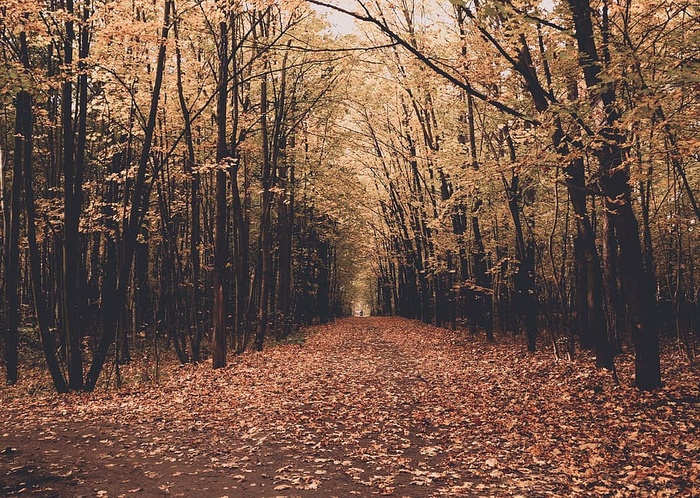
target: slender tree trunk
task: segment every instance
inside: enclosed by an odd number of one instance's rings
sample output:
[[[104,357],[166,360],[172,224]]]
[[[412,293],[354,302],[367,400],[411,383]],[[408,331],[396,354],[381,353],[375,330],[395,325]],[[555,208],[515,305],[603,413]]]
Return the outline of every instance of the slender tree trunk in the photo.
[[[515,234],[516,257],[520,263],[515,278],[515,291],[517,296],[516,307],[524,322],[528,350],[534,353],[536,346],[536,340],[538,335],[537,322],[537,293],[535,277],[535,243],[531,236],[526,237],[523,227],[520,204],[522,195],[519,176],[514,170],[510,184],[503,178],[508,199],[508,206],[514,224]],[[516,161],[515,148],[507,128],[505,137],[511,163]]]
[[[583,158],[567,159],[565,170],[568,193],[577,218],[577,235],[575,240],[576,274],[576,293],[578,328],[582,345],[587,347],[591,342],[596,346],[596,366],[613,369],[613,357],[608,338],[603,315],[602,285],[603,281],[601,265],[595,242],[595,235],[589,218],[585,192],[585,171]],[[549,108],[545,90],[539,82],[525,36],[520,35],[520,47],[516,69],[522,74],[538,111],[543,112]],[[561,157],[569,157],[569,145],[561,123],[557,118],[551,140]],[[581,144],[573,144],[580,148]],[[545,72],[549,75],[547,68]]]
[[[227,144],[227,127],[228,79],[228,27],[226,22],[220,22],[219,57],[219,82],[217,112],[217,159],[215,205],[215,226],[213,287],[214,291],[213,326],[212,341],[212,365],[214,369],[226,366],[226,353],[227,337],[226,328],[227,306],[228,300],[226,294],[227,285],[226,268],[228,256],[227,193],[227,171],[225,167],[225,162],[229,156]]]
[[[318,280],[317,303],[317,314],[319,319],[319,323],[323,324],[328,322],[330,318],[330,262],[330,248],[328,242],[321,241],[319,245],[319,257]]]
[[[117,285],[113,301],[103,303],[104,329],[85,381],[84,389],[88,391],[94,390],[108,353],[109,348],[115,339],[119,317],[126,304],[129,282],[139,227],[143,219],[143,212],[147,207],[147,201],[146,176],[148,169],[151,152],[165,65],[166,47],[165,42],[168,38],[172,0],[165,0],[165,12],[161,36],[161,46],[158,54],[154,85],[151,97],[148,119],[146,123],[144,141],[138,163],[136,176],[131,194],[131,203],[123,233],[123,247],[118,267]]]
[[[24,161],[32,157],[25,159],[25,154],[31,154],[31,103],[30,96],[25,90],[17,93],[16,102],[14,151],[12,173],[11,193],[9,209],[9,225],[4,227],[5,242],[4,247],[4,321],[6,381],[8,385],[15,385],[18,380],[18,360],[20,309],[19,288],[19,245],[21,205],[22,173]]]
[[[578,326],[580,340],[583,347],[588,347],[592,342],[596,352],[596,367],[601,368],[614,369],[613,353],[608,336],[608,331],[603,313],[603,276],[600,258],[595,242],[595,237],[588,212],[584,190],[585,189],[584,166],[583,159],[575,158],[569,161],[565,169],[567,187],[571,204],[575,211],[577,232],[575,240],[576,274],[576,291]],[[555,138],[561,153],[568,152],[568,149],[564,143]]]
[[[36,215],[32,177],[32,127],[31,96],[27,93],[22,99],[18,98],[18,106],[21,101],[26,108],[26,116],[25,127],[22,135],[24,140],[23,163],[23,169],[27,236],[29,251],[30,275],[33,301],[45,359],[56,391],[60,393],[67,393],[69,389],[60,367],[56,351],[55,336],[49,327],[50,319],[42,284],[41,257],[36,235]],[[26,38],[22,44],[26,51]]]
[[[234,226],[236,234],[234,250],[236,289],[235,321],[236,351],[241,354],[246,348],[248,335],[247,324],[247,318],[249,302],[249,222],[245,207],[241,199],[238,181],[238,172],[240,168],[240,157],[238,157],[231,173],[234,217]]]
[[[182,58],[179,42],[179,22],[175,22],[174,27],[174,33],[176,40],[176,64],[178,99],[183,117],[185,140],[187,148],[187,155],[185,161],[185,171],[190,177],[190,205],[191,219],[189,237],[189,264],[191,284],[189,288],[189,294],[188,323],[191,360],[199,363],[201,355],[200,351],[203,332],[200,322],[200,254],[199,249],[201,238],[200,201],[199,197],[200,183],[199,173],[194,171],[194,166],[196,162],[192,131],[191,114],[185,98],[183,81]]]
[[[490,290],[492,286],[492,280],[488,270],[485,248],[478,217],[482,202],[477,193],[471,208],[471,221],[474,250],[472,255],[474,280],[479,289],[473,294],[477,304],[475,311],[477,317],[472,317],[484,329],[488,342],[494,342],[493,334],[492,297]],[[473,95],[467,93],[467,111],[468,137],[472,171],[476,172],[479,168],[477,153]]]
[[[81,254],[79,225],[82,207],[82,180],[84,167],[85,129],[87,105],[87,76],[83,74],[78,77],[78,93],[77,102],[74,101],[72,75],[68,75],[63,84],[61,106],[61,123],[63,138],[64,209],[63,230],[62,288],[63,308],[63,327],[66,338],[69,388],[79,391],[83,386],[82,332],[80,311],[83,294],[83,287],[80,280],[83,273],[81,269]],[[74,45],[76,38],[73,18],[69,17],[65,24],[64,51],[64,63],[70,72],[74,64]],[[66,0],[66,11],[70,17],[74,14],[73,0]],[[73,121],[74,106],[78,107],[78,116],[77,131]],[[81,38],[80,57],[85,52]],[[83,26],[81,31],[85,33],[87,26]]]
[[[241,110],[246,108],[247,104],[241,105],[240,97],[245,94],[244,86],[240,84],[241,65],[239,60],[243,50],[243,41],[246,36],[242,28],[241,16],[232,13],[231,27],[232,41],[231,59],[232,63],[232,73],[231,77],[233,88],[231,101],[233,119],[231,135],[233,139],[231,154],[233,158],[229,172],[232,194],[233,242],[233,266],[235,289],[235,298],[233,328],[235,349],[237,353],[241,353],[246,349],[248,340],[248,328],[247,323],[249,291],[249,232],[248,207],[242,202],[239,181],[239,173],[243,173],[243,187],[247,196],[247,168],[242,164],[243,158],[237,146],[244,140],[247,133],[246,129],[240,129]]]
[[[285,192],[278,197],[278,224],[279,264],[278,307],[280,326],[280,336],[285,337],[291,332],[292,324],[291,308],[292,258],[292,238],[294,222],[294,194],[293,190],[294,176],[294,166],[292,165],[284,169],[284,173],[280,172],[280,186]]]
[[[272,282],[272,249],[270,237],[271,224],[272,184],[272,163],[270,157],[268,123],[267,116],[268,112],[267,75],[264,74],[261,84],[261,118],[263,163],[262,168],[262,182],[263,186],[259,240],[260,298],[258,305],[258,329],[256,335],[255,346],[258,351],[262,350],[268,325],[269,313],[270,290]]]
[[[609,224],[609,219],[606,215],[602,221],[602,237],[603,239],[602,250],[604,273],[604,292],[606,304],[605,308],[608,334],[608,338],[615,347],[619,348],[623,335],[621,332],[625,329],[625,311],[624,304],[620,299],[618,271],[619,267],[619,261],[618,248],[614,228]]]

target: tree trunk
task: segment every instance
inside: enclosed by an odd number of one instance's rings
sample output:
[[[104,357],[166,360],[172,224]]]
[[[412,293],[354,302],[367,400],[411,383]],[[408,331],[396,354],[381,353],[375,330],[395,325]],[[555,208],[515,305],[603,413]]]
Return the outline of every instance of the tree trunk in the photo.
[[[123,237],[123,247],[118,267],[117,285],[113,301],[103,302],[104,330],[86,378],[84,389],[88,391],[94,390],[111,345],[115,339],[119,316],[126,303],[126,299],[138,232],[143,220],[143,211],[147,206],[147,197],[148,190],[145,183],[151,152],[165,65],[166,45],[170,24],[170,16],[172,5],[172,0],[165,0],[165,12],[161,35],[162,43],[158,54],[154,85],[151,97],[148,119],[146,123],[144,141],[138,163],[136,176],[131,194],[131,206],[124,224]]]
[[[585,171],[583,158],[567,159],[565,170],[567,188],[571,204],[576,215],[577,223],[577,235],[575,241],[577,323],[582,346],[587,347],[592,341],[596,350],[596,363],[598,367],[613,369],[613,357],[607,336],[603,314],[602,287],[603,281],[601,264],[595,243],[595,235],[590,222],[585,193]],[[549,102],[544,89],[538,79],[525,37],[520,35],[520,47],[516,68],[524,78],[537,110],[541,112],[549,109]],[[558,153],[563,157],[570,156],[569,145],[560,120],[556,118],[552,141]],[[575,143],[578,149],[582,144]]]
[[[329,299],[330,291],[330,251],[329,243],[321,241],[319,245],[319,257],[318,280],[317,303],[317,312],[319,323],[323,324],[328,322],[330,318],[330,303]]]
[[[21,202],[22,174],[24,162],[31,159],[31,103],[30,95],[25,91],[20,91],[16,98],[15,133],[11,191],[9,211],[9,226],[4,226],[4,267],[4,322],[6,379],[7,385],[15,385],[18,380],[18,358],[20,311],[19,288],[19,245]],[[30,156],[25,158],[26,153]]]
[[[516,257],[520,263],[515,278],[516,308],[522,318],[526,336],[528,350],[533,353],[536,348],[536,341],[538,333],[537,326],[537,292],[535,278],[535,243],[531,236],[525,237],[521,216],[520,202],[522,198],[519,175],[513,172],[510,184],[503,178],[508,199],[508,206],[514,224],[515,236]],[[514,163],[516,158],[514,145],[507,129],[505,137],[511,162]]]
[[[258,328],[255,340],[255,346],[258,351],[262,350],[268,325],[269,313],[270,291],[272,283],[272,247],[270,237],[271,226],[272,184],[272,162],[270,156],[268,124],[267,116],[268,112],[267,79],[267,74],[264,74],[261,84],[261,104],[262,156],[262,185],[263,189],[262,196],[259,242],[260,296],[258,307]]]
[[[247,130],[240,128],[241,110],[247,108],[249,104],[241,105],[240,102],[245,94],[244,86],[240,84],[240,73],[241,69],[239,61],[243,47],[243,41],[247,36],[242,25],[240,16],[233,14],[231,22],[232,44],[231,58],[232,64],[232,82],[233,88],[231,101],[233,119],[231,135],[233,139],[231,154],[233,158],[229,172],[232,192],[233,242],[233,265],[235,289],[235,298],[233,328],[235,349],[237,353],[241,353],[246,349],[249,336],[248,318],[249,312],[249,219],[247,167],[242,163],[243,159],[238,147],[247,134]],[[238,175],[243,172],[243,187],[246,203],[242,202]]]
[[[220,22],[219,55],[219,82],[217,112],[217,159],[215,203],[215,237],[213,282],[214,296],[212,345],[212,365],[214,369],[226,366],[226,354],[227,336],[226,332],[227,302],[226,290],[227,286],[226,267],[228,256],[227,195],[226,187],[227,173],[225,161],[229,156],[227,144],[227,127],[228,79],[228,28],[226,22]]]
[[[652,390],[661,386],[658,332],[653,319],[654,300],[651,282],[644,265],[637,220],[632,208],[629,166],[626,162],[625,138],[618,128],[615,90],[611,83],[604,83],[600,76],[601,68],[593,34],[590,5],[588,0],[567,0],[572,11],[579,54],[579,62],[592,100],[600,99],[604,107],[604,119],[601,133],[602,143],[596,153],[600,166],[600,186],[604,196],[607,221],[615,237],[619,252],[619,268],[624,298],[628,315],[627,321],[635,348],[635,383],[640,390]]]
[[[87,76],[84,72],[78,76],[78,90],[77,103],[73,98],[74,85],[70,74],[63,83],[61,105],[61,125],[63,136],[64,212],[63,227],[62,292],[63,306],[63,328],[66,339],[69,387],[75,391],[83,388],[83,369],[81,304],[84,288],[80,279],[83,276],[79,226],[82,209],[83,193],[82,188],[85,154],[87,99]],[[74,62],[73,54],[76,37],[73,17],[74,9],[72,0],[66,0],[66,10],[69,16],[65,24],[64,53],[64,66],[72,71]],[[81,26],[81,34],[78,69],[83,69],[82,59],[87,56],[88,28],[87,24]],[[73,120],[74,107],[78,108],[78,121],[75,127]]]
[[[50,321],[45,294],[43,290],[40,253],[36,235],[36,217],[32,177],[32,127],[31,96],[27,93],[22,99],[18,98],[18,106],[21,101],[26,110],[25,128],[22,134],[24,142],[23,161],[23,170],[25,197],[25,207],[27,231],[27,237],[29,249],[30,276],[31,280],[33,301],[45,359],[56,391],[60,393],[67,393],[69,389],[61,370],[56,352],[55,336],[49,328]],[[26,52],[26,38],[22,44]]]
[[[250,223],[247,206],[242,202],[238,184],[238,173],[240,166],[240,156],[231,171],[234,219],[234,226],[236,234],[234,250],[236,289],[235,321],[236,351],[241,354],[247,346],[248,333],[249,283],[249,261]],[[244,178],[244,188],[247,196],[246,180]],[[248,174],[244,168],[244,177]]]
[[[174,23],[174,33],[176,40],[175,48],[176,54],[176,66],[178,97],[180,108],[183,116],[185,140],[187,148],[187,155],[185,159],[185,171],[190,177],[190,205],[191,219],[189,237],[189,264],[191,284],[189,288],[188,331],[191,358],[192,362],[199,362],[201,355],[200,351],[203,332],[200,322],[200,256],[199,247],[201,238],[200,219],[200,202],[199,198],[200,182],[199,173],[193,170],[196,161],[192,131],[191,114],[186,101],[183,83],[182,58],[179,40],[179,21]]]
[[[278,196],[278,263],[279,267],[278,302],[278,309],[280,328],[280,337],[286,337],[291,332],[292,326],[291,306],[292,254],[292,238],[294,223],[294,194],[293,190],[294,174],[294,166],[292,165],[280,171],[280,188],[285,191]]]

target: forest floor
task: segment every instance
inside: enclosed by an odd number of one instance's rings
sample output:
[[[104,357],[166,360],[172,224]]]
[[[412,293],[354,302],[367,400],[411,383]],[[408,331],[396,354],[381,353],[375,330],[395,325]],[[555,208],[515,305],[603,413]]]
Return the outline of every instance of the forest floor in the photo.
[[[615,383],[609,374],[595,371],[590,355],[558,362],[549,350],[530,355],[524,350],[522,338],[499,337],[496,343],[398,318],[355,318],[309,329],[300,340],[235,357],[224,370],[211,371],[209,364],[179,366],[163,360],[159,368],[159,382],[153,382],[153,365],[137,361],[124,370],[125,385],[88,394],[54,395],[47,390],[45,377],[26,379],[16,387],[0,389],[0,496],[89,497],[145,496],[228,497],[485,496],[700,496],[700,377],[675,350],[663,353],[664,389],[644,394],[631,387],[633,367],[631,354],[617,358],[620,383]]]

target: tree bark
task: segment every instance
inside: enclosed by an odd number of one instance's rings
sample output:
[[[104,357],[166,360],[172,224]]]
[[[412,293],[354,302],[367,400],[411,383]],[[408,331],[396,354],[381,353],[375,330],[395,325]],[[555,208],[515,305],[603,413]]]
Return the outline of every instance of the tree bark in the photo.
[[[258,351],[263,350],[264,341],[267,331],[269,315],[270,290],[272,283],[272,247],[270,238],[272,197],[272,162],[270,156],[268,124],[267,116],[268,112],[267,74],[264,74],[261,84],[261,119],[262,141],[262,189],[263,187],[262,198],[259,241],[260,297],[258,305],[258,327],[255,340],[255,346]]]
[[[528,351],[534,352],[536,348],[536,340],[538,335],[537,320],[537,293],[535,277],[535,244],[530,235],[526,238],[522,223],[520,202],[522,197],[519,174],[513,173],[510,183],[503,179],[508,199],[508,206],[514,224],[515,234],[516,257],[520,263],[515,277],[516,307],[523,320],[527,343]],[[516,158],[514,145],[507,129],[505,137],[511,162],[514,163]]]
[[[6,364],[6,381],[8,385],[15,385],[18,380],[19,330],[20,318],[19,275],[19,246],[22,180],[23,163],[27,160],[31,160],[31,156],[24,158],[27,153],[31,154],[31,107],[29,94],[25,91],[20,91],[16,97],[15,133],[10,202],[9,209],[9,225],[4,226],[4,311],[5,360]]]
[[[200,201],[199,197],[200,183],[199,173],[194,171],[194,166],[196,162],[194,147],[194,141],[192,133],[192,120],[190,111],[185,98],[183,81],[182,58],[179,42],[179,21],[174,23],[174,33],[176,40],[175,48],[176,54],[176,66],[178,99],[183,117],[185,140],[187,148],[187,155],[185,159],[185,171],[190,177],[190,197],[189,201],[191,218],[189,237],[189,264],[191,284],[189,288],[188,331],[191,358],[192,362],[199,362],[201,355],[201,343],[203,336],[203,331],[200,322],[200,244],[201,238]]]
[[[42,280],[40,253],[36,235],[36,215],[32,177],[32,127],[31,96],[27,93],[22,99],[18,98],[18,105],[21,100],[26,110],[25,128],[22,134],[24,143],[23,160],[24,193],[25,201],[26,225],[29,251],[30,274],[34,307],[41,339],[43,353],[56,391],[60,393],[68,393],[69,389],[60,367],[56,351],[56,343],[54,334],[49,328],[50,320]],[[26,48],[26,38],[22,45]]]
[[[154,85],[151,97],[148,119],[146,124],[143,145],[138,163],[136,176],[131,194],[131,204],[128,217],[125,221],[123,233],[123,247],[118,267],[117,286],[115,292],[114,300],[103,303],[104,329],[85,381],[84,390],[89,391],[94,390],[108,353],[109,349],[115,338],[119,316],[126,303],[127,294],[139,227],[143,220],[143,211],[147,205],[146,177],[154,134],[165,65],[166,43],[170,26],[170,17],[172,6],[172,0],[165,0],[165,12],[161,34],[161,44],[158,55]]]
[[[227,194],[227,173],[225,161],[229,158],[227,143],[227,127],[228,79],[228,27],[226,22],[220,22],[219,55],[219,81],[217,111],[217,149],[216,156],[217,162],[215,191],[215,224],[213,285],[214,293],[213,325],[212,340],[212,365],[214,369],[224,367],[226,363],[227,335],[226,331],[227,303],[226,288],[227,290],[226,266],[228,258]]]
[[[579,62],[594,106],[600,98],[604,109],[604,117],[600,134],[603,142],[595,152],[600,164],[600,185],[604,198],[608,226],[614,236],[619,252],[619,267],[622,284],[622,290],[628,315],[627,321],[635,348],[635,383],[640,390],[653,390],[661,386],[660,360],[657,328],[653,318],[654,301],[651,280],[645,270],[637,220],[632,208],[629,167],[626,162],[625,137],[618,127],[615,90],[611,83],[604,83],[600,76],[601,66],[594,39],[589,0],[567,0],[572,12],[579,55]],[[608,272],[617,270],[611,267]]]
[[[86,127],[87,111],[87,75],[84,69],[84,61],[87,57],[90,39],[87,20],[90,6],[84,3],[80,33],[77,90],[77,102],[73,97],[74,85],[70,73],[63,82],[61,106],[61,124],[63,136],[64,212],[63,229],[62,291],[63,305],[63,327],[66,338],[69,387],[73,390],[83,389],[83,368],[81,302],[85,297],[84,292],[82,260],[79,225],[82,211],[83,195],[83,178],[85,166]],[[69,16],[65,23],[64,52],[64,64],[69,71],[73,71],[74,59],[74,44],[77,40],[73,18],[74,10],[73,0],[66,0],[66,10]],[[73,122],[74,107],[77,107],[77,123]]]
[[[603,303],[602,296],[603,280],[601,264],[596,245],[587,205],[585,190],[585,169],[583,159],[579,157],[569,158],[570,153],[568,139],[564,132],[561,120],[556,117],[552,141],[558,153],[563,157],[567,158],[565,167],[566,183],[570,201],[576,215],[577,225],[577,233],[575,241],[576,275],[576,295],[578,331],[582,346],[587,347],[592,342],[596,351],[596,365],[600,368],[613,369],[613,355],[609,342],[603,314]],[[549,101],[535,71],[531,55],[525,37],[520,35],[520,48],[515,68],[523,75],[537,110],[543,112],[550,108]],[[573,144],[580,148],[582,144]]]

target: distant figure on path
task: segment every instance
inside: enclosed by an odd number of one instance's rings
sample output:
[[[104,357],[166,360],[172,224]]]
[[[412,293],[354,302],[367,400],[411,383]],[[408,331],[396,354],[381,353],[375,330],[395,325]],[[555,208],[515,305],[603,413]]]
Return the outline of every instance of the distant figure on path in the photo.
[[[359,313],[359,316],[362,317],[364,316],[363,310],[361,309]]]

